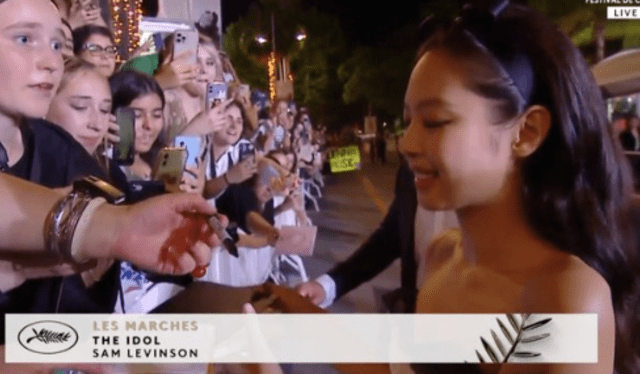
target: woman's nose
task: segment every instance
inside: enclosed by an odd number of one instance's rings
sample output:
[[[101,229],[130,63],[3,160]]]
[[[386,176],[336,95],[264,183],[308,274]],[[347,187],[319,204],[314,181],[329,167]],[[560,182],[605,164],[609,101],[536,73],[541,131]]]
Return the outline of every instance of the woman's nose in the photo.
[[[147,116],[143,116],[139,119],[140,123],[140,127],[145,130],[149,130],[150,128],[150,122],[148,117]]]
[[[87,126],[90,129],[95,131],[99,131],[100,128],[99,121],[98,111],[92,108],[90,109],[89,110],[89,116]]]
[[[410,158],[418,156],[421,152],[422,148],[420,142],[420,138],[417,133],[417,125],[412,121],[407,128],[402,136],[399,141],[399,149],[401,154],[405,157]]]

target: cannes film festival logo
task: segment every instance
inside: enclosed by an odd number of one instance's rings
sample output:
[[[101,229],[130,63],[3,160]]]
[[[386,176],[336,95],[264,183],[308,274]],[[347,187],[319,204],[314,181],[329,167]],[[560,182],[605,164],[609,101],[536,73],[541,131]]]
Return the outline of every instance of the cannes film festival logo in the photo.
[[[79,339],[78,333],[74,328],[67,324],[56,321],[37,321],[26,326],[18,333],[18,341],[24,348],[32,352],[40,354],[58,354],[67,351],[76,345]]]

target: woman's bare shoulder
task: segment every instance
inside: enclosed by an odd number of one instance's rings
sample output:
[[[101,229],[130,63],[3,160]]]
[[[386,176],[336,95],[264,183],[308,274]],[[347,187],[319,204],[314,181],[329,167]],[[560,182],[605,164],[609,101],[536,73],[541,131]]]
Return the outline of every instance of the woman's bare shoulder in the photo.
[[[544,369],[538,365],[517,366],[505,364],[499,374],[522,373],[528,372],[545,373],[572,374],[611,373],[613,369],[613,363],[615,339],[615,320],[610,288],[607,282],[597,271],[586,264],[575,256],[567,256],[566,261],[558,266],[550,267],[550,271],[542,271],[525,284],[522,294],[522,303],[524,311],[528,313],[597,313],[598,333],[598,364],[581,365],[563,364],[548,365]]]
[[[426,270],[429,272],[437,270],[440,266],[449,260],[454,256],[456,247],[460,245],[462,238],[461,233],[459,229],[448,229],[437,235],[431,242],[425,254]]]
[[[555,266],[551,266],[545,271],[539,272],[524,285],[522,296],[522,305],[528,311],[535,313],[584,313],[613,314],[611,292],[608,284],[602,275],[575,256],[567,255],[562,262]]]

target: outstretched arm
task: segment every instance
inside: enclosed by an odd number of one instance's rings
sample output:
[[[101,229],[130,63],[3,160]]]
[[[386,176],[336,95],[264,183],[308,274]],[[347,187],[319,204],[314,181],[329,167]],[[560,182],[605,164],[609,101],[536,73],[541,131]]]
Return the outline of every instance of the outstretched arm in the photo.
[[[121,207],[104,204],[98,207],[88,219],[85,233],[79,239],[76,260],[116,258],[129,261],[141,267],[161,273],[184,274],[208,263],[211,256],[210,247],[216,245],[218,241],[204,218],[216,212],[201,196],[193,194],[169,194],[150,199],[134,205]],[[5,174],[0,172],[0,206],[4,207],[0,218],[0,256],[14,264],[32,265],[35,260],[49,255],[50,263],[39,261],[38,266],[52,266],[60,263],[60,258],[47,253],[44,237],[45,223],[50,212],[64,194]]]

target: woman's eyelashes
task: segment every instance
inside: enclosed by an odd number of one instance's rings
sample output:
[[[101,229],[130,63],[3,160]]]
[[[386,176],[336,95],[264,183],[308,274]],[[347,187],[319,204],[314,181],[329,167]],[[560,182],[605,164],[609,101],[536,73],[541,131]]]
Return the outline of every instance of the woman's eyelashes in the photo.
[[[13,40],[17,43],[15,44],[24,45],[31,44],[33,43],[33,39],[31,35],[27,34],[19,34],[15,36],[14,36]]]
[[[136,109],[134,109],[135,119],[142,119],[143,117],[149,115],[144,110]],[[162,119],[163,117],[163,113],[161,109],[157,109],[152,112],[151,111],[151,116],[155,119]]]
[[[70,105],[73,109],[77,111],[82,112],[86,111],[88,108],[88,106],[84,105],[80,105],[72,103]]]
[[[100,106],[99,107],[100,112],[103,114],[109,114],[111,113],[112,105],[110,100],[104,100]]]
[[[424,127],[427,128],[437,128],[442,127],[449,124],[453,122],[453,120],[449,119],[423,119],[421,122]],[[406,117],[404,120],[404,124],[407,128],[412,122],[414,120],[410,117]]]
[[[15,34],[13,37],[14,42],[19,45],[24,46],[34,46],[38,44],[42,41],[41,36],[30,33],[22,32],[23,33]],[[55,38],[50,41],[50,46],[53,51],[57,52],[61,52],[63,47],[63,41],[57,38]]]
[[[452,123],[452,120],[424,120],[423,122],[423,126],[427,128],[438,128],[446,125]]]
[[[54,52],[60,52],[61,54],[63,47],[64,43],[61,41],[57,40],[53,40],[51,43],[52,50],[56,51]]]

